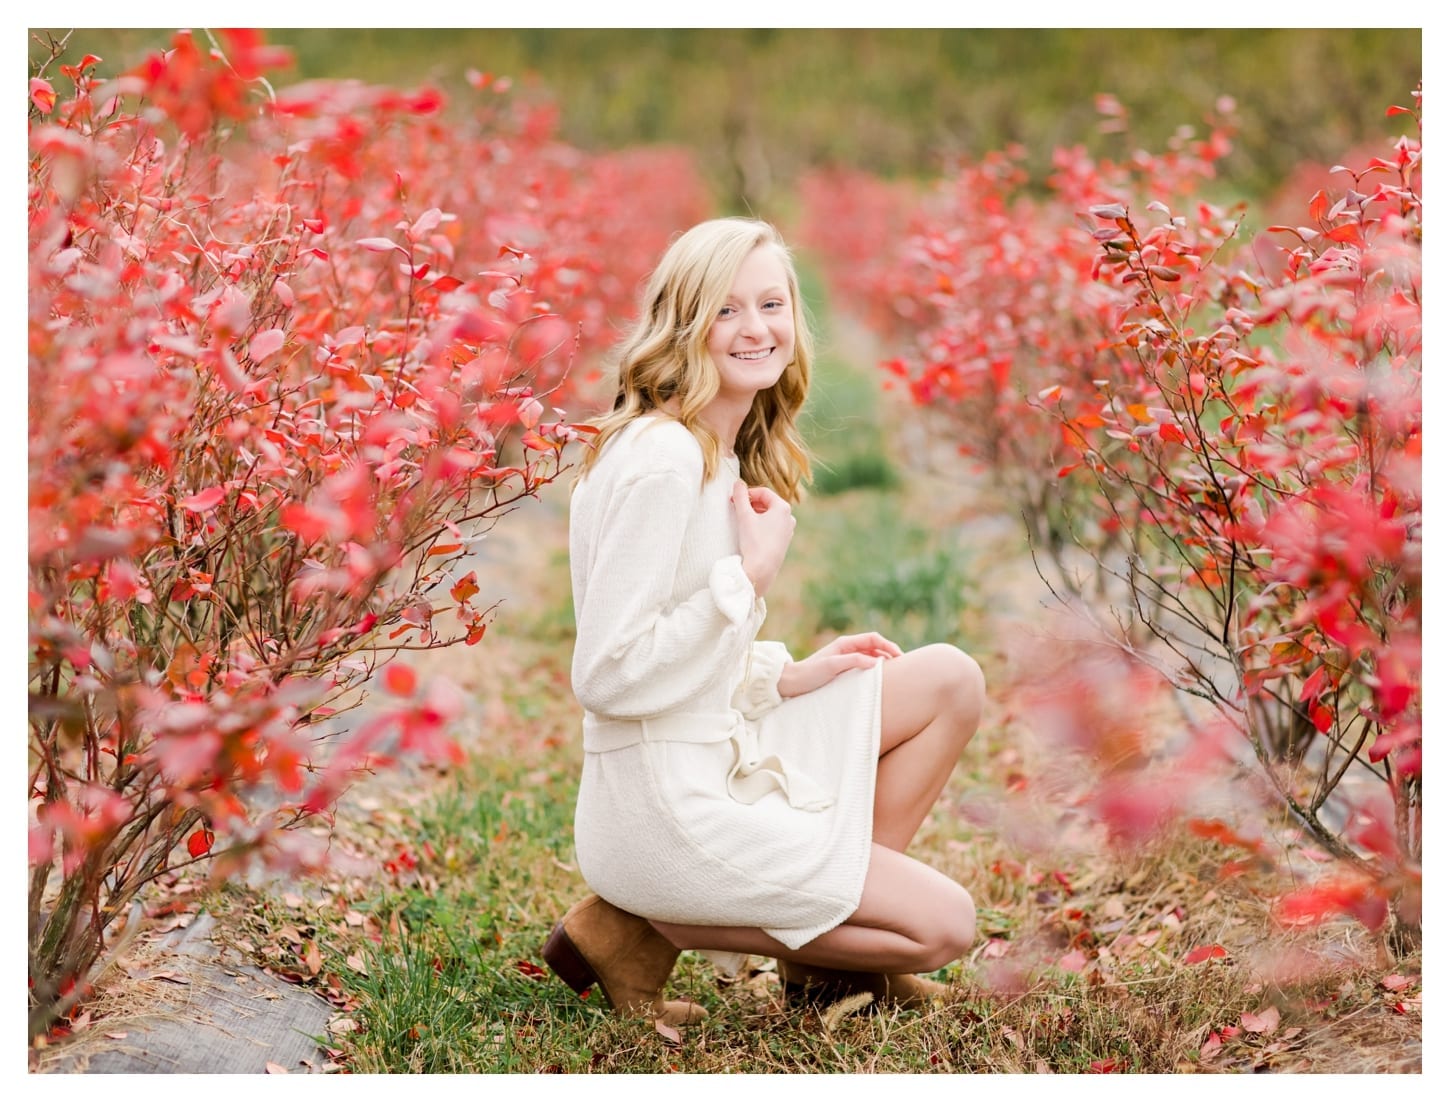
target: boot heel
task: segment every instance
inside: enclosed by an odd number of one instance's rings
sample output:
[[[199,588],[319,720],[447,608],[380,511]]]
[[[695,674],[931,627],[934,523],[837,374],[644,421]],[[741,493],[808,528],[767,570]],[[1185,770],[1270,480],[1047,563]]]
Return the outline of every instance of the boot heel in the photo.
[[[597,984],[607,1003],[608,996],[593,969],[575,947],[565,931],[562,922],[554,927],[541,953],[546,962],[555,973],[577,993],[581,994]]]

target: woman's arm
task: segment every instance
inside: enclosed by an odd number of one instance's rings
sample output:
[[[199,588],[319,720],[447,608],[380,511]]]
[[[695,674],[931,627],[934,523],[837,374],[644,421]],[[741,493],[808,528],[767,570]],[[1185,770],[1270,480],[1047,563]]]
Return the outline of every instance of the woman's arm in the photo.
[[[688,522],[699,498],[699,485],[676,471],[641,473],[618,486],[602,506],[606,512],[588,568],[583,597],[576,611],[577,634],[572,669],[575,697],[593,713],[631,719],[672,710],[701,694],[709,685],[730,679],[742,652],[765,616],[764,600],[758,599],[739,555],[725,556],[711,565],[707,585],[676,604],[672,593]]]

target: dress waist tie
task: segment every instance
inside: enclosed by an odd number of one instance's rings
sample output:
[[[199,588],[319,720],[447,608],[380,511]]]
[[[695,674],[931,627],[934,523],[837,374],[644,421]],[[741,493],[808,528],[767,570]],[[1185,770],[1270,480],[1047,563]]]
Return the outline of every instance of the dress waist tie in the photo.
[[[771,791],[779,790],[794,809],[820,812],[832,806],[835,800],[824,788],[776,754],[761,755],[757,729],[736,712],[716,713],[675,713],[635,720],[607,719],[586,715],[584,723],[584,748],[586,752],[605,753],[646,742],[669,741],[692,743],[732,742],[734,757],[726,781],[728,794],[739,803],[752,804]]]

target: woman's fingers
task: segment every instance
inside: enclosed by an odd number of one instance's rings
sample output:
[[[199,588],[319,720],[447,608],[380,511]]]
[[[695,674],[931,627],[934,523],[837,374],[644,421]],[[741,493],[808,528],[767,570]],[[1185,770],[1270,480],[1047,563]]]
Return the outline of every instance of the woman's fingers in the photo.
[[[830,661],[833,666],[833,676],[854,669],[867,669],[874,665],[877,660],[878,656],[858,652],[834,656]]]
[[[839,637],[822,650],[826,653],[860,652],[882,657],[900,657],[903,652],[898,645],[878,633],[871,632]]]

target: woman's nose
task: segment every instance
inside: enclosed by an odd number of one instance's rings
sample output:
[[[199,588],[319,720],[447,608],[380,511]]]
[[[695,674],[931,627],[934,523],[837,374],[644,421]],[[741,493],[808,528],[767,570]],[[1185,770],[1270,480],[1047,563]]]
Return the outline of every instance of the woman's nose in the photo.
[[[765,331],[762,315],[752,307],[741,311],[739,331],[742,335],[762,335]]]

